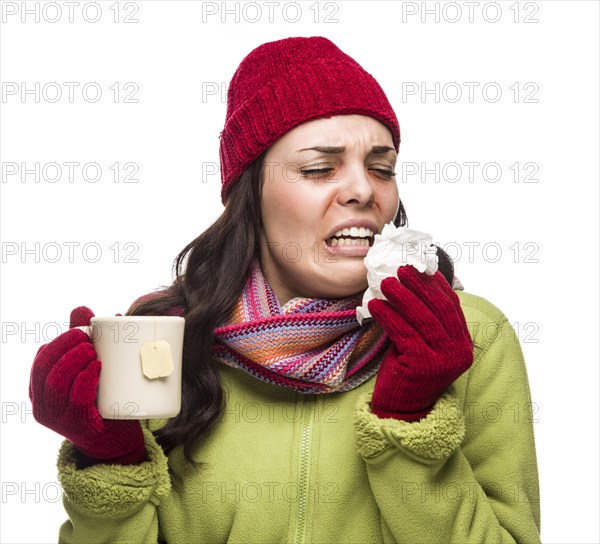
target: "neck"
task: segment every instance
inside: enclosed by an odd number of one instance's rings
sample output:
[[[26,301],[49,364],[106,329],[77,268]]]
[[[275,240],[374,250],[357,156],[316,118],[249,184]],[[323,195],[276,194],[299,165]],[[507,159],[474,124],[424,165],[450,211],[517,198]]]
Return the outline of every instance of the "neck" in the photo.
[[[278,278],[277,275],[270,273],[272,271],[263,269],[263,274],[269,286],[275,294],[281,307],[282,307],[292,299],[303,295],[296,293],[287,285]]]

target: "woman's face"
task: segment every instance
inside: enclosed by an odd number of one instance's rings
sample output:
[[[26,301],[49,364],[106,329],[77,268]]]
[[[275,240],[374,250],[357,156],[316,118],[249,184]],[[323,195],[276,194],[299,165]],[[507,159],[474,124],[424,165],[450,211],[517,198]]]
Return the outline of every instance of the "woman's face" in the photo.
[[[375,234],[381,232],[384,225],[394,219],[399,207],[398,187],[393,173],[397,158],[391,134],[385,125],[370,117],[359,115],[342,115],[305,122],[287,133],[273,144],[266,153],[263,166],[261,207],[263,223],[261,242],[261,256],[264,274],[282,305],[294,297],[339,298],[354,294],[367,288],[366,270],[363,261]]]

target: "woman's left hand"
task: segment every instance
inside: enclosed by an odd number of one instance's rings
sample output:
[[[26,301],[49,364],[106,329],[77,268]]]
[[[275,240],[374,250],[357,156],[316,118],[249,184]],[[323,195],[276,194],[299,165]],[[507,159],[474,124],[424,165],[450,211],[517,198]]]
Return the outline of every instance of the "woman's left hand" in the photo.
[[[368,304],[369,311],[378,324],[383,328],[392,341],[378,371],[371,404],[372,411],[380,417],[414,421],[425,417],[431,410],[435,402],[454,381],[471,366],[473,359],[473,346],[458,296],[439,271],[432,276],[420,272],[411,265],[398,267],[397,278],[389,277],[382,281],[381,290],[387,300],[373,299]]]

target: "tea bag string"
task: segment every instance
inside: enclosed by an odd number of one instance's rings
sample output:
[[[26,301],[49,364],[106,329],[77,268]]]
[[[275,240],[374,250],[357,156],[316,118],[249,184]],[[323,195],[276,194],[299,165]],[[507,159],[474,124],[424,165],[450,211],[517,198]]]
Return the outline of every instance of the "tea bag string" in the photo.
[[[154,351],[157,351],[156,340],[156,317],[154,317],[153,320],[153,347]]]

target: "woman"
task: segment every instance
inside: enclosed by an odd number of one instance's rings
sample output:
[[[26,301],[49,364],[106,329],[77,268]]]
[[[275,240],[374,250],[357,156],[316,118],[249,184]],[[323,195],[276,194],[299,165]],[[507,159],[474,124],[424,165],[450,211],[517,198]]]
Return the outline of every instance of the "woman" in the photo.
[[[30,391],[36,420],[66,437],[57,462],[69,520],[61,526],[60,542],[539,542],[539,500],[532,420],[515,419],[513,410],[530,405],[527,376],[518,340],[505,316],[487,300],[452,289],[452,265],[439,249],[441,272],[428,276],[407,265],[381,284],[386,300],[372,300],[368,306],[373,318],[359,325],[354,314],[367,286],[364,258],[375,235],[393,219],[398,226],[407,223],[393,172],[401,139],[397,119],[381,87],[356,62],[323,37],[286,39],[261,45],[243,60],[229,86],[226,121],[220,144],[224,215],[179,254],[173,286],[137,300],[127,314],[174,314],[186,317],[182,412],[170,421],[102,421],[94,405],[100,365],[88,336],[74,328],[40,349],[33,366]],[[71,327],[88,324],[92,312],[82,306],[71,313]]]

